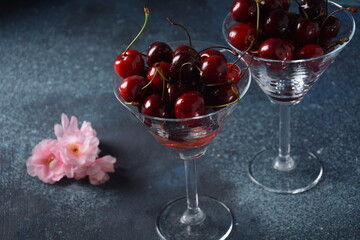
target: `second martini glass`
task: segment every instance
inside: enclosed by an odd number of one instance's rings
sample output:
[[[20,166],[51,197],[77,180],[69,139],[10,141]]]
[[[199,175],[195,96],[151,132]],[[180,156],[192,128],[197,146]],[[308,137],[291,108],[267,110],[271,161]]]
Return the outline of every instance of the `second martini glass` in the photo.
[[[323,168],[319,159],[312,153],[302,149],[294,148],[290,149],[290,107],[300,102],[304,96],[341,51],[352,38],[355,30],[355,23],[353,17],[346,11],[340,11],[333,15],[340,19],[341,23],[341,28],[337,38],[340,39],[348,39],[348,41],[336,47],[330,52],[319,57],[303,60],[283,61],[260,58],[245,54],[245,56],[251,63],[251,71],[252,75],[260,87],[272,103],[279,105],[280,110],[279,133],[279,145],[278,149],[267,149],[256,154],[250,163],[248,171],[250,177],[252,181],[269,191],[278,193],[293,194],[303,192],[315,186],[321,179],[323,172]],[[228,34],[231,28],[237,24],[239,24],[232,19],[229,13],[225,19],[223,25],[223,33],[226,40],[230,46],[236,49],[228,40]],[[328,8],[329,12],[342,8],[340,5],[329,1]]]
[[[117,87],[122,79],[117,77],[114,82],[114,91],[116,96],[120,103],[144,125],[150,134],[154,136],[159,142],[173,150],[177,158],[184,160],[185,168],[186,190],[186,196],[172,201],[165,205],[157,218],[156,227],[159,236],[163,239],[225,239],[231,232],[233,225],[233,218],[230,209],[223,203],[211,197],[198,196],[197,184],[196,159],[204,155],[208,146],[219,132],[227,119],[236,107],[237,103],[232,104],[212,113],[198,117],[183,119],[161,118],[149,116],[139,113],[138,109],[126,104],[122,98],[118,95]],[[247,70],[247,65],[245,61],[241,60],[236,63],[243,71],[242,77],[237,85],[239,92],[239,100],[243,97],[248,90],[251,80],[251,76]],[[200,42],[194,42],[192,46],[197,50],[201,50],[213,46],[211,44]],[[233,55],[229,50],[224,49],[220,51],[227,57],[228,62],[234,62],[239,59]],[[169,43],[169,46],[174,49],[180,45],[184,45],[184,42]]]

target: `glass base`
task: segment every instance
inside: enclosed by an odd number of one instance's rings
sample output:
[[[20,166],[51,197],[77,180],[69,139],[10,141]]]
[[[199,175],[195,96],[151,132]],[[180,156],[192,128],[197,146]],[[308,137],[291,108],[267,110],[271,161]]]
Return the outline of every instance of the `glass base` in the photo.
[[[275,161],[278,155],[278,149],[268,149],[261,152],[256,155],[249,164],[248,173],[252,181],[261,186],[268,191],[277,193],[290,194],[294,194],[304,192],[314,187],[321,179],[323,172],[323,168],[319,159],[312,153],[296,148],[292,148],[290,153],[294,164],[289,170],[279,170],[275,168]]]
[[[181,218],[187,207],[187,201],[185,197],[173,201],[167,204],[161,211],[157,219],[156,228],[158,233],[162,239],[181,240],[187,239],[192,240],[197,240],[226,239],[229,235],[233,227],[233,217],[229,208],[225,205],[216,199],[204,196],[199,196],[199,206],[203,211],[205,215],[205,219],[200,224],[192,225],[185,224],[181,222]]]

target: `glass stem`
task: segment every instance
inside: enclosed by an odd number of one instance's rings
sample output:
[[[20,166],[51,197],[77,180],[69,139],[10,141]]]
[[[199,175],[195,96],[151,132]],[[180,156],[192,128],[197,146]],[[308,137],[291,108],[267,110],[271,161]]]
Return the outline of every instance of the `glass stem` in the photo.
[[[295,163],[293,159],[291,158],[290,153],[290,105],[280,105],[280,111],[279,132],[279,153],[274,162],[274,168],[281,171],[289,171],[295,168]]]
[[[204,221],[205,217],[205,215],[201,209],[199,207],[198,197],[197,182],[196,160],[184,160],[185,168],[186,187],[187,197],[187,208],[182,216],[180,220],[183,223],[189,225],[194,225],[199,224]]]

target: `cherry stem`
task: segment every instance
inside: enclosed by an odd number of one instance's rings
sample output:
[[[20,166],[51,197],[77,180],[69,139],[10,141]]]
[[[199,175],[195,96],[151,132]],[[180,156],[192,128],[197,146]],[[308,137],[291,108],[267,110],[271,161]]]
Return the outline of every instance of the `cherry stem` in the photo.
[[[145,18],[144,23],[141,29],[137,35],[128,46],[123,52],[124,53],[128,52],[127,51],[132,45],[140,36],[144,30],[147,24],[150,12],[148,8],[146,7],[144,7]]]
[[[195,66],[197,70],[201,73],[202,72],[200,68],[195,64],[191,62],[187,62],[183,64],[182,64],[180,68],[179,77],[179,81],[181,85],[182,81],[181,75],[182,71],[182,68],[186,65],[191,65]]]
[[[295,0],[296,2],[299,6],[301,10],[305,16],[305,18],[307,18],[308,20],[309,17],[304,8],[302,6],[301,8],[301,3],[297,1],[299,0]]]
[[[143,87],[140,89],[142,90],[148,87],[153,81],[157,75],[158,74],[159,74],[163,81],[163,82],[166,81],[171,81],[165,77],[163,73],[161,68],[158,66],[156,66],[155,74],[154,75],[150,81]]]
[[[237,96],[237,99],[232,102],[226,104],[218,105],[213,105],[215,106],[210,105],[206,105],[205,108],[219,108],[226,107],[230,105],[234,104],[240,100],[240,96],[239,91],[234,89],[234,87],[232,87],[232,89]]]
[[[300,6],[301,6],[301,2],[300,4],[299,0],[295,0],[296,3]]]
[[[329,18],[331,16],[338,12],[343,11],[350,11],[356,13],[358,11],[357,8],[353,7],[346,7],[348,8],[344,8],[338,9],[332,12],[328,15],[327,16],[322,23],[320,29],[324,26],[325,23]]]
[[[349,41],[350,40],[347,36],[347,38],[335,41],[329,41],[324,43],[331,44],[333,45],[329,45],[326,49],[323,49],[326,51],[337,45],[341,45],[344,44],[344,43]]]
[[[164,81],[169,81],[167,82],[171,81],[165,77],[163,73],[161,68],[159,67],[157,67],[158,71],[158,73]]]
[[[173,21],[169,18],[167,17],[166,19],[173,25],[175,25],[182,28],[186,33],[188,37],[189,41],[189,45],[191,49],[192,44],[190,35],[188,30],[187,29],[187,28],[180,24]]]
[[[204,49],[200,51],[200,53],[210,49],[216,48],[225,49],[231,52],[234,56],[238,56],[238,54],[234,49],[224,46],[211,46],[213,47],[209,47]]]
[[[256,0],[257,11],[257,15],[256,30],[256,40],[258,40],[259,31],[260,19],[260,7],[259,5],[261,0]]]
[[[318,16],[314,17],[313,20],[315,20],[325,15],[326,15],[326,11],[321,11]]]
[[[128,105],[138,106],[141,105],[137,102],[123,102]]]
[[[249,39],[251,40],[251,44],[250,45],[238,58],[229,68],[232,68],[236,63],[240,61],[241,57],[242,59],[243,57],[253,46],[255,42],[255,39]],[[252,36],[248,37],[251,38],[251,37]]]

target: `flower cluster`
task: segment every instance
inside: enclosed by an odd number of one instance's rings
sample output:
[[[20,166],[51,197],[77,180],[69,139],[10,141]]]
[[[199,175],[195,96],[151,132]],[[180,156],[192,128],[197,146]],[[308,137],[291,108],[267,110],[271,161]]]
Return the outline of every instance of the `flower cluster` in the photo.
[[[43,140],[35,146],[32,152],[32,156],[28,158],[26,163],[28,175],[36,176],[44,182],[52,184],[60,180],[65,176],[69,178],[82,179],[88,176],[91,184],[97,185],[106,182],[109,178],[108,172],[114,172],[114,164],[117,160],[113,157],[108,155],[98,159],[99,149],[99,140],[96,136],[96,131],[92,128],[91,123],[84,121],[80,129],[78,127],[78,121],[76,117],[72,116],[70,120],[66,114],[62,114],[61,119],[61,125],[56,123],[54,129],[57,139],[47,139]]]

